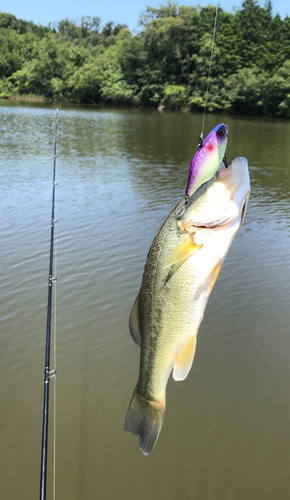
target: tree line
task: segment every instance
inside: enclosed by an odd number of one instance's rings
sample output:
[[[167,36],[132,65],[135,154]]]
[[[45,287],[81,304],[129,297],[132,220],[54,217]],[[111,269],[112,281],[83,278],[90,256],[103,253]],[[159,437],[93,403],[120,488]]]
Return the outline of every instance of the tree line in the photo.
[[[99,17],[83,17],[78,22],[67,19],[44,26],[20,19],[8,13],[0,12],[0,96],[4,97],[33,95],[55,100],[63,99],[70,102],[157,107],[162,106],[166,109],[187,109],[193,111],[202,111],[204,106],[214,23],[216,8],[210,5],[206,7],[178,6],[176,2],[168,1],[166,5],[161,5],[157,8],[150,7],[140,16],[138,33],[132,34],[126,25],[109,22],[102,27]],[[229,13],[219,8],[208,98],[208,111],[213,112],[227,111],[231,113],[290,118],[290,17],[273,16],[271,1],[267,0],[264,8],[255,0],[244,0],[241,8]]]

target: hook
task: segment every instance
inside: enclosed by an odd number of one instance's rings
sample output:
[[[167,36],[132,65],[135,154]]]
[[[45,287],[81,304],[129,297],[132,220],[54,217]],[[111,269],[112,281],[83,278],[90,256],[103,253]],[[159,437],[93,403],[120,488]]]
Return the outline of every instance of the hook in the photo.
[[[226,157],[226,155],[225,153],[223,160],[223,162],[225,166],[225,168],[228,168],[229,166],[229,164]]]

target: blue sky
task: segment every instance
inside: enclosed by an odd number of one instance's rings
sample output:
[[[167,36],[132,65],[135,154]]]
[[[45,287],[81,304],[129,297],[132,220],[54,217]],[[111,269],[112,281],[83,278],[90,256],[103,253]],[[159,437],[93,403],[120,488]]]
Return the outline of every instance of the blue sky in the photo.
[[[131,30],[137,27],[138,20],[141,12],[146,10],[147,5],[158,7],[160,3],[166,3],[166,0],[162,2],[159,0],[95,0],[52,0],[48,1],[38,0],[1,0],[1,11],[12,13],[17,17],[46,25],[50,22],[56,22],[67,17],[71,19],[75,19],[79,18],[83,15],[96,16],[102,17],[102,24],[111,21],[118,23],[126,23]],[[283,19],[286,15],[290,15],[290,0],[272,0],[274,15],[279,13]],[[243,0],[220,0],[219,4],[225,11],[231,11],[233,7],[241,7]],[[210,3],[216,5],[215,0],[210,1],[206,0],[195,1],[185,0],[179,0],[178,5],[198,5],[204,6]],[[264,0],[259,3],[264,6]]]

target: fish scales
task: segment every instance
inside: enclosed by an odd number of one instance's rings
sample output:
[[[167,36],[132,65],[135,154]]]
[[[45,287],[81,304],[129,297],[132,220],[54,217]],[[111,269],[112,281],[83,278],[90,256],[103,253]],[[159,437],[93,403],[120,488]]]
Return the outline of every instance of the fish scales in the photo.
[[[179,268],[166,283],[166,278],[170,272],[169,268],[164,269],[167,261],[172,253],[181,243],[187,239],[187,235],[178,227],[175,217],[169,216],[156,237],[149,252],[145,269],[144,276],[138,299],[139,323],[142,334],[140,372],[138,387],[142,393],[150,400],[156,400],[156,394],[163,400],[164,390],[164,379],[167,379],[172,367],[171,361],[177,354],[176,349],[180,350],[180,343],[185,346],[188,341],[188,329],[191,336],[195,325],[194,318],[185,316],[179,305],[177,314],[177,304],[182,303],[184,310],[188,310],[198,299],[195,287],[189,286],[188,280],[183,278],[191,273],[192,281],[198,281],[198,270],[190,270],[187,263]],[[161,370],[164,374],[161,380],[157,375]],[[165,242],[168,250],[164,252]],[[177,343],[176,338],[181,340]]]

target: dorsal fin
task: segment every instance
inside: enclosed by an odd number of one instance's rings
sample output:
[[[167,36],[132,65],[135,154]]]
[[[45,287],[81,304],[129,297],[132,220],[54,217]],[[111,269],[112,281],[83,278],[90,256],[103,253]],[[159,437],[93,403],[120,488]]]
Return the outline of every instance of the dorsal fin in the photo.
[[[173,369],[173,376],[174,380],[179,381],[184,380],[187,376],[191,368],[195,352],[196,346],[196,342],[197,334],[195,334],[190,340],[185,348],[177,357],[174,364]]]
[[[138,295],[132,308],[129,319],[129,327],[131,336],[135,343],[140,347],[141,345],[141,337],[139,325],[138,304],[138,299],[139,295]]]

